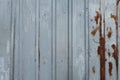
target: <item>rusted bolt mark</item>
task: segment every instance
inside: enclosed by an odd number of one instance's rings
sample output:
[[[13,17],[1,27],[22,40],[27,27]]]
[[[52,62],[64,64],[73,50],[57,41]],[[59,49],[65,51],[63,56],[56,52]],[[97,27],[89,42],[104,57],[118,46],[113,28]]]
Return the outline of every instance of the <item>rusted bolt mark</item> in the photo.
[[[95,74],[96,70],[95,72],[95,66],[93,66],[92,69],[93,74]]]
[[[107,38],[111,38],[112,34],[112,28],[110,26],[110,29],[107,36],[109,37]]]
[[[109,64],[109,75],[112,76],[112,69],[113,67],[112,62],[107,63]]]

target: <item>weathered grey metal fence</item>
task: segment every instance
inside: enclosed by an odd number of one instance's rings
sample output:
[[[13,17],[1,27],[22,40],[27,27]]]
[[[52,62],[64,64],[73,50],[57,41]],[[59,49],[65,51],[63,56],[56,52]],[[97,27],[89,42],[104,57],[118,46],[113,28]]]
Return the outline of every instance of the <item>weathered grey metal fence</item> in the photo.
[[[120,64],[119,59],[120,55],[119,54],[120,46],[119,48],[120,42],[120,20],[119,14],[120,16],[120,12],[119,0],[0,0],[0,80],[120,80]]]

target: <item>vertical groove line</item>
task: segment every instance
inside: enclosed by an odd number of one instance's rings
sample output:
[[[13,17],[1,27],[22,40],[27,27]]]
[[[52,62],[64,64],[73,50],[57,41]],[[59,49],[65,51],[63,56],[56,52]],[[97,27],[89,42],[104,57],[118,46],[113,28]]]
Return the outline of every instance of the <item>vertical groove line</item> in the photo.
[[[72,56],[72,0],[68,0],[68,80],[73,80],[72,76],[73,77],[72,73],[73,75],[72,71],[73,72],[72,70],[73,66],[72,68],[73,64],[72,59],[73,61]]]
[[[34,58],[35,64],[35,80],[39,79],[38,78],[38,68],[37,64],[38,66],[37,62],[38,64],[37,60],[38,58],[37,59],[38,53],[38,40],[37,42],[38,38],[38,29],[37,31],[38,27],[38,20],[37,22],[38,18],[37,19],[38,15],[38,3],[37,5],[38,0],[35,0],[35,51],[34,56],[35,60]]]
[[[85,0],[84,5],[84,11],[85,9],[84,14],[85,12],[84,18],[84,22],[85,26],[84,30],[85,38],[85,80],[89,80],[89,45],[90,47],[89,40],[89,0]]]
[[[39,7],[38,10],[39,8],[38,13],[39,18],[38,27],[38,80],[40,80],[40,0],[39,0],[38,4],[39,2]]]
[[[53,17],[54,19],[53,15],[54,11],[53,13],[54,3],[53,2],[55,1],[51,0],[51,80],[54,80],[54,49],[53,51],[54,47],[53,42],[54,44],[53,40],[54,34],[53,36],[54,33],[54,29],[53,31],[54,27],[54,21]]]
[[[55,7],[55,36],[54,34],[55,38],[55,80],[57,80],[56,76],[57,74],[56,70],[57,72],[56,61],[57,63],[56,59],[57,55],[56,57],[57,53],[56,54],[57,50],[56,52],[57,43],[56,45],[57,41],[56,43],[57,39],[56,37],[57,35],[56,31],[57,32],[56,30],[58,29],[56,29],[57,27],[56,23],[57,25],[56,21],[57,23],[56,14],[57,10],[56,6],[57,8],[57,3],[56,2],[58,1],[55,0],[55,5],[54,3]]]
[[[70,80],[73,80],[73,0],[71,0],[71,70],[72,68],[71,73],[71,77],[72,79]]]
[[[90,51],[89,53],[90,47],[90,43],[89,42],[90,38],[89,33],[90,30],[89,25],[89,0],[88,1],[88,15],[87,13],[88,17],[87,16],[88,20],[88,24],[87,22],[88,28],[88,44],[87,42],[88,46],[88,80],[89,80],[89,73],[90,75],[89,68],[89,59]]]
[[[70,21],[69,18],[70,20],[70,15],[69,17],[70,14],[69,13],[70,9],[69,11],[70,5],[69,0],[67,0],[67,7],[68,11],[67,12],[68,16],[67,14],[68,20],[67,19],[68,28],[67,33],[68,41],[67,39],[68,43],[67,42],[68,47],[67,45],[68,51],[68,60],[67,58],[68,62],[67,60],[68,66],[67,65],[68,70],[68,74],[67,72],[68,76],[68,80],[69,80],[69,77],[70,73],[69,75],[70,69],[69,70],[70,66],[70,51],[69,50],[70,46],[69,48],[70,44],[70,39],[69,41],[70,35],[69,31],[70,27],[70,23],[69,25]]]
[[[37,11],[36,13],[37,9],[36,11],[37,7],[37,3],[36,5],[37,0],[35,0],[35,46],[34,55],[35,67],[35,80],[36,80],[36,47],[37,49],[36,44],[36,40],[37,36],[36,38],[37,35],[36,30],[37,32],[36,28],[37,30],[36,26],[37,28],[36,23],[36,15]]]

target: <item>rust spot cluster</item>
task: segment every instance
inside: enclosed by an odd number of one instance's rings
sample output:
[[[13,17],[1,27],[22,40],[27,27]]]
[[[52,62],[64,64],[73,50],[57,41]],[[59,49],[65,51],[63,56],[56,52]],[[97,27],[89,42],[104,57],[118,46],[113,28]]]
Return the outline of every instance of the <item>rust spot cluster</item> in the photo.
[[[106,59],[105,55],[106,51],[106,46],[105,48],[106,42],[106,33],[105,31],[106,27],[105,22],[105,16],[103,17],[102,16],[100,9],[99,11],[96,11],[96,16],[94,18],[96,24],[96,28],[94,28],[94,30],[90,33],[94,36],[95,36],[98,30],[99,32],[99,44],[97,50],[97,52],[100,58],[100,80],[105,80],[105,75],[106,67],[105,69]],[[116,31],[116,43],[111,45],[112,49],[113,49],[113,53],[110,53],[109,49],[108,51],[108,55],[109,57],[113,57],[115,61],[116,67],[116,80],[118,80],[118,5],[120,0],[117,0],[116,5],[116,14],[112,14],[112,12],[110,16],[111,18],[112,19],[113,19],[115,23]],[[109,75],[112,76],[112,69],[113,67],[112,62],[107,63],[109,64]],[[110,26],[108,33],[107,32],[107,37],[110,39],[112,36],[112,29]],[[92,68],[93,73],[95,73],[95,67]],[[102,18],[103,18],[104,18],[103,20]],[[103,24],[105,25],[102,25]]]

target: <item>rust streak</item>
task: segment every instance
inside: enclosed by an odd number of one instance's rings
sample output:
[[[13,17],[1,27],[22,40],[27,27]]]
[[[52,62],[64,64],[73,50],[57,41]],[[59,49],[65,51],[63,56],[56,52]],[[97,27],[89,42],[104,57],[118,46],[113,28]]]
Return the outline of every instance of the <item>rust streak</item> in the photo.
[[[113,67],[112,62],[109,62],[109,75],[112,76],[112,69]]]
[[[106,62],[105,55],[105,35],[104,37],[105,33],[105,31],[103,36],[102,34],[102,16],[100,12],[96,11],[95,22],[96,20],[96,25],[99,25],[99,29],[100,27],[99,32],[99,37],[100,35],[99,40],[99,44],[98,48],[97,52],[98,50],[98,55],[100,55],[100,80],[105,80],[105,60]],[[98,22],[99,20],[99,24]],[[103,22],[105,22],[104,20]],[[104,27],[105,27],[105,26],[104,25]]]

